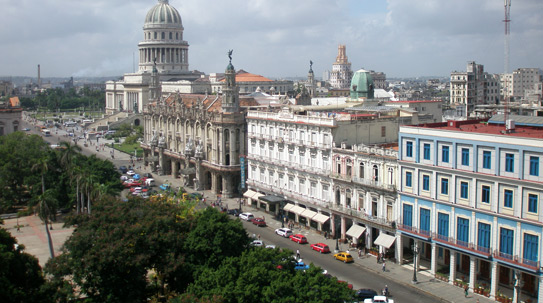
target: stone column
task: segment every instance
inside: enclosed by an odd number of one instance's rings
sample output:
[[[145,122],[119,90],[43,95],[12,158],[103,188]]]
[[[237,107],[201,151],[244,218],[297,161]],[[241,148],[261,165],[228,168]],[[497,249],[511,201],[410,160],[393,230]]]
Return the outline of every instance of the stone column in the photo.
[[[342,216],[341,219],[341,238],[342,240],[346,239],[346,221],[345,217]]]
[[[331,231],[332,235],[336,236],[335,223],[335,214],[332,213],[330,217],[330,219]]]
[[[438,249],[436,243],[431,243],[431,274],[435,276],[435,275],[437,271],[437,251]]]
[[[541,276],[540,276],[536,279],[538,279],[537,290],[538,288],[538,294],[537,301],[539,302],[543,302],[543,277]]]
[[[402,235],[398,230],[396,233],[396,251],[395,255],[397,262],[399,265],[403,264],[403,244]]]
[[[230,165],[236,165],[238,162],[236,158],[237,156],[235,150],[235,134],[236,136],[235,130],[231,130],[233,129],[229,130],[230,142],[230,146],[228,147],[230,155]]]
[[[491,299],[495,299],[497,291],[498,283],[498,265],[496,261],[492,261],[494,262],[491,262],[491,275],[490,280],[491,278],[490,285],[491,283],[490,293],[490,297]],[[541,291],[540,294],[541,296]]]
[[[415,239],[415,244],[418,248],[418,254],[416,256],[416,271],[418,272],[420,269],[420,260],[422,252],[422,246],[425,244],[420,241],[416,240]]]
[[[450,272],[449,283],[452,285],[456,278],[456,252],[455,252],[452,250],[450,250]]]
[[[231,192],[232,177],[229,173],[228,175],[224,175],[222,179],[222,187],[223,189],[221,195],[222,193],[222,197],[226,198],[230,198],[231,196],[232,190]]]
[[[178,163],[178,161],[172,159],[171,164],[172,177],[175,178],[179,178]]]
[[[473,293],[476,281],[477,271],[476,273],[477,260],[474,256],[470,256],[470,267],[469,284],[469,288]]]

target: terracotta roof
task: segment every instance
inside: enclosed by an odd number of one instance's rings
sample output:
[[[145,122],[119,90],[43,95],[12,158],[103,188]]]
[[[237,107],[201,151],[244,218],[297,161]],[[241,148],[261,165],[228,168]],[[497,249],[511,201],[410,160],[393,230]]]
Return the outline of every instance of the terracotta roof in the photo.
[[[401,101],[385,101],[388,103],[427,103],[442,102],[442,100],[405,100]]]
[[[11,108],[12,107],[19,107],[20,105],[20,101],[18,97],[11,97],[9,100]]]
[[[246,72],[242,70],[240,70],[236,75],[236,82],[273,82],[273,80],[267,78],[260,75],[258,75]],[[220,82],[224,82],[225,80],[224,78],[220,80]]]
[[[222,99],[222,95],[217,96],[217,95],[190,94],[171,94],[165,101],[167,105],[173,105],[176,99],[176,96],[179,96],[181,101],[187,108],[191,108],[197,105],[200,100],[203,104],[204,108],[207,108],[207,112],[221,112]],[[251,97],[240,97],[240,107],[245,107],[256,106],[260,104],[253,98]],[[151,104],[156,106],[156,101]]]

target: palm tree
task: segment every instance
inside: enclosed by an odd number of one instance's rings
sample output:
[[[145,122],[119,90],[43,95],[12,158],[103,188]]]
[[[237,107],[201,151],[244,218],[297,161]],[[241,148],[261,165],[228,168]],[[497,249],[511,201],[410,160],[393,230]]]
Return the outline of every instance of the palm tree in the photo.
[[[91,212],[91,200],[93,197],[93,192],[99,183],[98,182],[98,177],[91,172],[87,171],[84,176],[83,179],[83,183],[84,191],[86,192],[87,204],[87,212],[90,216]]]
[[[38,210],[40,215],[40,219],[44,222],[46,234],[47,234],[48,241],[51,258],[54,258],[54,252],[52,240],[50,232],[48,226],[50,217],[52,213],[51,208],[53,199],[51,194],[49,190],[46,195],[45,184],[45,175],[49,169],[49,160],[47,156],[39,159],[37,163],[32,166],[32,171],[39,171],[41,175],[42,194],[38,198],[40,202],[38,206]]]
[[[81,148],[77,145],[70,144],[70,142],[62,141],[60,144],[61,150],[59,154],[59,162],[64,168],[70,178],[70,184],[76,183],[76,211],[78,215],[80,213],[79,202],[79,181],[78,174],[80,170],[74,163],[77,155],[81,152]]]

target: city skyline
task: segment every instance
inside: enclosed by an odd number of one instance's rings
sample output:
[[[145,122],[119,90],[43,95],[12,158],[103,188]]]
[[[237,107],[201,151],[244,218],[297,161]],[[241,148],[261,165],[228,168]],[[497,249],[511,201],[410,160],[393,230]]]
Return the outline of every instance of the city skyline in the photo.
[[[313,1],[254,1],[248,2],[236,0],[226,2],[186,0],[169,0],[170,4],[178,10],[183,20],[184,38],[189,44],[189,69],[210,73],[223,71],[227,61],[226,50],[234,49],[233,63],[236,68],[271,77],[304,77],[309,69],[309,59],[314,62],[313,69],[319,78],[324,70],[330,70],[336,57],[338,44],[345,44],[353,70],[364,68],[386,73],[388,77],[448,76],[451,71],[464,70],[468,61],[476,61],[485,66],[485,71],[502,74],[504,67],[503,1],[495,0],[473,1],[468,0],[450,1],[361,0]],[[0,37],[4,42],[0,48],[0,76],[35,76],[40,63],[42,77],[69,77],[118,76],[137,69],[138,53],[137,45],[143,38],[143,23],[147,11],[156,4],[156,0],[72,2],[51,0],[40,2],[18,1],[1,4],[5,9]],[[540,15],[543,10],[543,2],[536,0],[512,2],[511,13],[510,71],[522,67],[543,67],[542,60],[538,55],[539,45],[543,38],[543,22]]]

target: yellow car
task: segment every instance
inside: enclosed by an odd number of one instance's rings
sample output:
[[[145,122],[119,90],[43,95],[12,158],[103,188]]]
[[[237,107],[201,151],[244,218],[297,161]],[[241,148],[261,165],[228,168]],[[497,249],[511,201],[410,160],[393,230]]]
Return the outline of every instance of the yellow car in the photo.
[[[354,262],[354,260],[352,256],[351,256],[349,252],[340,252],[333,255],[336,260],[342,261],[346,263],[350,262]]]

